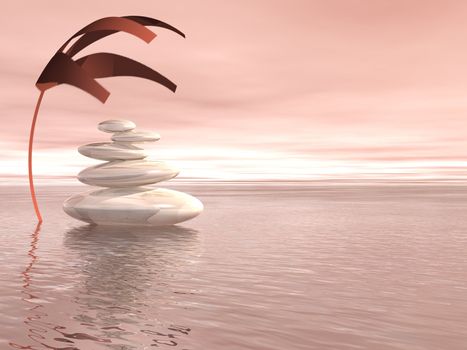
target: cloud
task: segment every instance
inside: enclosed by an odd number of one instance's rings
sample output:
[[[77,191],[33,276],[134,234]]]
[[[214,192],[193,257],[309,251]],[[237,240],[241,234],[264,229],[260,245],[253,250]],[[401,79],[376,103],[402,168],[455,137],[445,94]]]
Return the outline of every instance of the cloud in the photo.
[[[463,17],[467,4],[457,1],[310,1],[300,0],[289,2],[266,0],[223,2],[208,0],[180,4],[143,2],[135,8],[133,3],[106,0],[89,6],[71,3],[43,7],[41,3],[28,3],[28,11],[22,11],[23,2],[7,2],[0,16],[3,49],[0,58],[0,112],[5,122],[0,131],[0,141],[6,146],[0,153],[1,173],[22,174],[29,127],[37,93],[34,83],[43,66],[68,35],[73,33],[85,23],[107,15],[109,6],[118,14],[139,13],[160,18],[182,29],[188,35],[185,41],[163,30],[150,46],[120,34],[97,43],[83,53],[109,51],[124,54],[153,67],[179,84],[177,93],[173,94],[144,80],[129,78],[103,79],[101,83],[113,92],[105,106],[73,87],[61,86],[46,93],[37,127],[35,164],[46,173],[49,162],[60,163],[53,172],[68,175],[87,163],[75,155],[76,147],[84,143],[104,140],[108,137],[96,130],[96,124],[104,119],[121,118],[134,120],[140,128],[159,130],[163,139],[154,147],[160,154],[190,167],[201,164],[192,174],[217,177],[269,177],[312,178],[329,176],[366,177],[371,175],[392,178],[407,176],[407,169],[416,176],[440,176],[454,164],[457,177],[466,157],[465,131],[467,127],[464,71],[467,49],[459,44],[467,34],[467,25]],[[28,32],[15,30],[16,20],[10,13],[20,13],[33,30]],[[252,161],[247,155],[252,153],[256,155]]]

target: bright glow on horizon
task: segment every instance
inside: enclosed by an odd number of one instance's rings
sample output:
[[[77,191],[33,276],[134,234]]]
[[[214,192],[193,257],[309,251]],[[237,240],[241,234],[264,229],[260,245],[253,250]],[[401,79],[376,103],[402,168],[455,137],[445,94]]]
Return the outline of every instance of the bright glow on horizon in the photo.
[[[279,152],[222,148],[192,148],[188,149],[176,148],[153,148],[148,150],[150,155],[147,159],[167,161],[179,168],[181,172],[178,179],[240,180],[285,180],[360,179],[380,179],[384,178],[401,179],[458,179],[466,175],[467,161],[422,161],[418,160],[404,161],[364,161],[356,159],[350,160],[334,160],[314,158],[298,158],[284,152]],[[94,160],[83,156],[73,149],[36,150],[33,164],[34,168],[34,174],[38,177],[74,177],[86,167],[102,163],[104,161]],[[26,151],[11,151],[9,159],[2,161],[2,176],[27,176]]]

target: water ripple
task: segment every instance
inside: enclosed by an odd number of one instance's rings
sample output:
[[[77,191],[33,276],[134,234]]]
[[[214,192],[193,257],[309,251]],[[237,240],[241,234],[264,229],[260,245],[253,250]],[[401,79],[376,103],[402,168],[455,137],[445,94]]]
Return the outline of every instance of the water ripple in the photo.
[[[464,250],[467,245],[467,188],[460,186],[354,186],[224,187],[208,185],[191,190],[205,202],[206,212],[185,226],[154,229],[88,226],[77,223],[61,212],[60,203],[79,188],[40,188],[45,220],[42,226],[32,224],[33,215],[26,188],[2,188],[0,258],[0,349],[120,350],[157,348],[202,349],[326,350],[331,349],[407,350],[464,349],[467,342],[467,257]]]

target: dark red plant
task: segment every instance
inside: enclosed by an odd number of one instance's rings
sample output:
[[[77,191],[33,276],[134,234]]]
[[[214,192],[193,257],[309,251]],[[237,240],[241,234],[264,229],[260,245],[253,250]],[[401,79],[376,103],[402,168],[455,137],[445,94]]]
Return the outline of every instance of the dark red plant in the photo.
[[[124,56],[105,52],[91,54],[75,60],[72,58],[83,49],[94,42],[112,34],[122,31],[133,35],[149,43],[157,36],[145,26],[153,26],[165,28],[175,32],[183,37],[186,37],[181,31],[166,23],[153,18],[138,16],[124,16],[122,17],[108,17],[97,20],[86,26],[72,36],[64,43],[47,64],[37,81],[36,86],[40,91],[33,118],[30,131],[28,155],[28,171],[31,196],[36,214],[39,222],[43,221],[37,202],[33,180],[32,169],[32,153],[35,128],[38,113],[45,91],[60,84],[68,84],[86,91],[104,104],[110,94],[96,79],[99,78],[119,76],[133,76],[148,79],[160,84],[175,92],[176,86],[173,82],[154,70],[138,62]],[[74,38],[78,38],[67,50],[66,48]]]

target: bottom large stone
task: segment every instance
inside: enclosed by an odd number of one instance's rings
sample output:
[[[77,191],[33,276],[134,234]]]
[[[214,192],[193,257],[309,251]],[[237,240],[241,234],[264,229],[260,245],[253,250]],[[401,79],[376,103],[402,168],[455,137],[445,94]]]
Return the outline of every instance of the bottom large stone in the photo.
[[[185,193],[167,189],[142,187],[135,187],[131,188],[110,188],[95,190],[75,195],[67,199],[63,204],[64,211],[69,215],[77,219],[91,224],[108,225],[129,225],[154,226],[173,225],[190,219],[200,214],[203,209],[203,204],[196,198]]]

